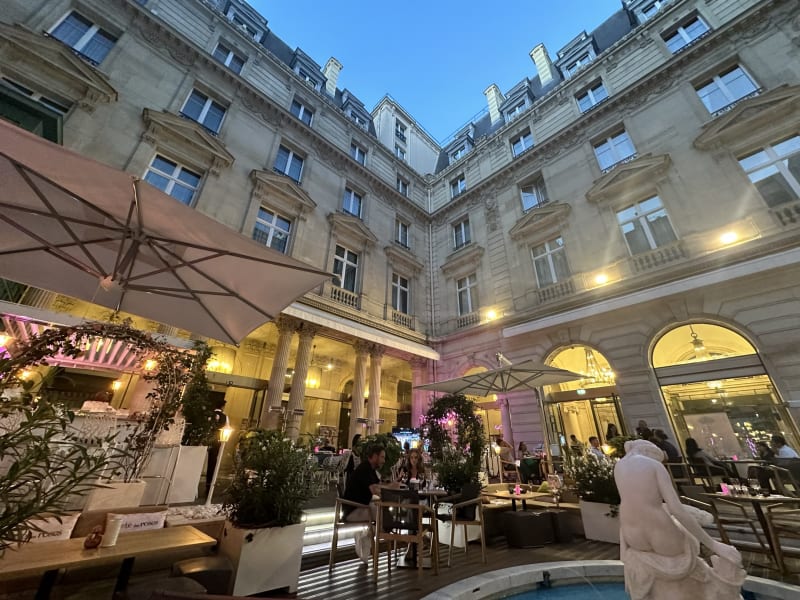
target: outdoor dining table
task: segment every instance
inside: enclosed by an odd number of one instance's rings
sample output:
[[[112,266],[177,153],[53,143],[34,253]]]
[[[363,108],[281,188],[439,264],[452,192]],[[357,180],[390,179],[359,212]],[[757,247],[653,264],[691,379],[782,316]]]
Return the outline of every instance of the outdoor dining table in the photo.
[[[216,540],[191,526],[181,526],[120,534],[115,546],[84,549],[84,537],[38,543],[28,543],[16,548],[8,548],[0,561],[0,582],[21,578],[35,576],[41,577],[35,599],[42,600],[49,598],[60,568],[72,568],[120,565],[114,590],[114,596],[125,592],[136,557],[166,555],[176,550],[197,549],[213,546]]]
[[[492,498],[497,498],[507,500],[511,500],[512,504],[512,508],[515,512],[517,509],[516,501],[521,500],[522,507],[523,511],[527,508],[526,504],[526,500],[535,500],[544,496],[550,496],[551,494],[539,492],[522,492],[518,494],[504,490],[500,490],[493,492],[483,491],[482,495]]]

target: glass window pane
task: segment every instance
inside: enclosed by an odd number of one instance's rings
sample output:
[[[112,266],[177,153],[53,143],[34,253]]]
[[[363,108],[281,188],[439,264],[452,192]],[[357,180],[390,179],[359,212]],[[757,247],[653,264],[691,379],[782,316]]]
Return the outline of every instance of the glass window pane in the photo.
[[[207,128],[215,132],[218,132],[225,113],[225,108],[216,103],[211,103],[203,123]]]
[[[145,176],[145,180],[152,185],[163,191],[165,191],[170,180],[163,176],[158,174],[151,170],[149,170]]]
[[[535,270],[539,287],[545,287],[554,283],[555,283],[547,256],[543,256],[534,260]]]
[[[672,243],[677,239],[669,221],[666,211],[662,209],[647,216],[647,221],[657,248]]]
[[[651,248],[644,230],[638,220],[622,224],[622,230],[629,247],[631,254],[636,254],[649,251]]]
[[[201,114],[206,102],[207,98],[198,92],[193,91],[183,108],[182,112],[187,116],[195,120],[199,120]]]
[[[741,68],[738,67],[720,77],[727,87],[729,92],[733,99],[739,99],[751,93],[757,89],[755,85]]]
[[[749,171],[758,166],[769,162],[769,158],[766,152],[763,150],[739,160],[740,164],[744,170]]]
[[[729,102],[715,81],[697,91],[701,100],[708,110],[713,113],[726,106]]]
[[[552,260],[555,273],[555,277],[557,281],[562,281],[566,279],[570,276],[570,271],[566,257],[566,253],[562,248],[552,254]]]
[[[788,202],[796,200],[797,196],[793,191],[786,180],[777,170],[773,165],[750,175],[751,180],[754,184],[768,206],[773,207]]]
[[[194,190],[192,189],[176,183],[171,190],[170,195],[185,204],[190,205],[194,194]]]
[[[650,198],[639,203],[638,205],[640,214],[647,214],[660,208],[662,208],[662,204],[660,198],[657,196],[655,196]]]
[[[71,47],[73,47],[89,29],[92,25],[92,23],[76,13],[74,11],[53,30],[51,35]]]
[[[303,162],[299,157],[293,155],[292,160],[288,174],[293,180],[299,181],[301,177]]]
[[[633,220],[636,218],[637,210],[637,206],[632,206],[617,213],[618,223],[625,223]]]
[[[800,136],[795,136],[791,138],[775,145],[774,148],[775,151],[778,156],[786,156],[792,154],[796,152],[800,152]]]
[[[103,61],[116,42],[116,38],[104,31],[100,30],[80,49],[80,52],[99,64]]]
[[[177,167],[177,164],[164,158],[160,156],[156,156],[152,163],[152,167],[167,174],[172,175]]]
[[[234,72],[238,74],[242,69],[244,64],[244,60],[239,57],[234,55],[231,60],[229,64],[229,68]]]
[[[178,176],[179,180],[188,184],[193,187],[197,187],[200,181],[200,176],[193,173],[185,169],[181,169],[181,170]]]

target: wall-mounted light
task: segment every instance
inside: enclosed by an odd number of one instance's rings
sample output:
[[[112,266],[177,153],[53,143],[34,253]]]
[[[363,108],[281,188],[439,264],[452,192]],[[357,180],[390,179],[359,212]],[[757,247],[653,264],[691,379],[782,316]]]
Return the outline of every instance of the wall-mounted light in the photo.
[[[13,338],[11,336],[4,332],[0,332],[0,347],[4,348],[5,346],[6,348]]]
[[[738,234],[734,231],[727,231],[720,235],[720,244],[727,245],[735,243],[739,238]]]
[[[497,312],[493,309],[491,309],[486,312],[486,319],[490,321],[495,320],[498,316]]]
[[[116,381],[113,381],[111,386],[112,390],[116,391],[122,388],[123,383],[119,380],[114,380]]]
[[[153,371],[157,366],[157,361],[153,359],[147,359],[145,362],[143,367],[145,371]]]
[[[593,280],[596,285],[603,285],[609,282],[609,276],[605,273],[600,273],[596,274]]]
[[[229,348],[223,347],[211,347],[213,354],[208,362],[206,367],[208,371],[228,374],[232,373],[235,356],[235,351]]]

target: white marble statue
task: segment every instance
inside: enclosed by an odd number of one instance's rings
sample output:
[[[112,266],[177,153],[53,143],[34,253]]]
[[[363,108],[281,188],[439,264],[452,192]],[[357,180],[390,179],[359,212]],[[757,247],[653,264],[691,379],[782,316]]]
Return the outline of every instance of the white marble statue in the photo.
[[[692,513],[692,508],[682,504],[673,486],[669,475],[661,461],[663,453],[657,446],[645,440],[633,440],[625,443],[626,456],[616,463],[614,474],[621,498],[620,513],[620,550],[623,563],[626,589],[632,600],[680,600],[684,599],[725,600],[741,599],[740,590],[746,574],[742,567],[741,556],[735,548],[712,539],[702,528]],[[699,555],[701,544],[711,551],[711,565]]]

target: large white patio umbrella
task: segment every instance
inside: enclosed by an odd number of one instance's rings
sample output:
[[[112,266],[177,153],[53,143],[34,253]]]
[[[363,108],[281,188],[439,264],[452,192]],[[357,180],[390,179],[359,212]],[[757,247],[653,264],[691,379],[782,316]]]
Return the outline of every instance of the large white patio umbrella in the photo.
[[[183,204],[130,174],[90,159],[0,120],[0,277],[71,296],[194,332],[214,339],[235,344],[260,325],[272,319],[297,298],[332,275],[274,251]]]

